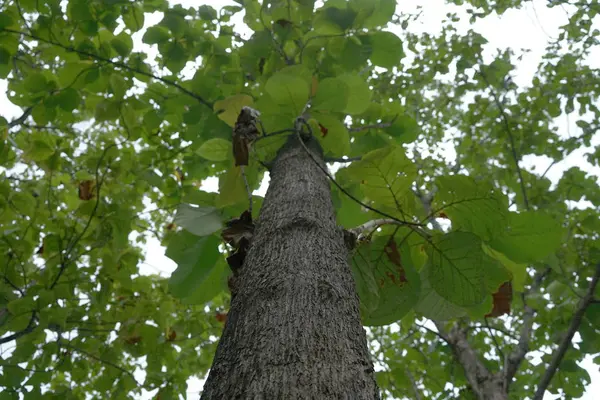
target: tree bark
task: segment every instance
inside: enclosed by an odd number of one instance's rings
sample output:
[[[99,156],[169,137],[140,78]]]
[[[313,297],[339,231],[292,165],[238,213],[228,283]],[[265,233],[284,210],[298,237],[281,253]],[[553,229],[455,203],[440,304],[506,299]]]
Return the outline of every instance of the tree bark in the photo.
[[[296,135],[292,135],[273,162],[270,184],[247,256],[237,279],[237,293],[233,299],[224,330],[201,399],[379,399],[365,333],[360,321],[358,297],[348,261],[348,251],[344,243],[343,232],[336,224],[328,180],[303,147]],[[317,160],[324,165],[321,151],[316,140],[310,139],[305,143]]]

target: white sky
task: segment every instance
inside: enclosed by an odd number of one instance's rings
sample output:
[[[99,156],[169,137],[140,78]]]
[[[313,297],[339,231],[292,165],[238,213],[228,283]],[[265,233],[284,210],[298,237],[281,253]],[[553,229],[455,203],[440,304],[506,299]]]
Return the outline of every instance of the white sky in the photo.
[[[530,50],[518,65],[514,81],[520,85],[528,85],[537,68],[549,39],[557,36],[558,27],[566,22],[566,13],[561,7],[547,8],[544,0],[534,0],[526,3],[524,9],[507,11],[501,18],[491,16],[472,25],[468,24],[468,16],[455,25],[460,33],[472,29],[483,35],[489,42],[487,46],[485,55],[489,57],[494,56],[496,47],[502,49],[510,47],[517,51],[523,48]],[[408,28],[411,32],[428,32],[434,34],[439,32],[443,20],[448,12],[455,12],[465,16],[464,7],[446,5],[443,0],[400,1],[396,12],[414,12],[419,4],[423,6],[423,13],[418,23],[411,23]],[[175,263],[164,256],[164,249],[155,238],[149,236],[146,248],[146,259],[140,267],[140,274],[158,274],[168,277],[176,267]],[[547,175],[555,184],[566,169],[577,166],[600,177],[600,168],[594,167],[587,163],[581,155],[590,150],[583,148],[574,152],[564,161],[554,166]],[[591,400],[600,398],[591,394],[600,392],[600,374],[598,366],[594,365],[589,356],[582,364],[589,372],[592,382],[582,400]],[[10,103],[6,97],[6,80],[0,80],[0,108],[4,117],[9,121],[22,113],[21,109]],[[227,5],[235,5],[234,1],[204,0],[171,0],[171,4],[181,4],[187,7],[196,7],[201,4],[209,4],[216,8]],[[526,156],[522,165],[528,169],[543,170],[552,162],[546,157],[536,157]],[[156,47],[144,45],[140,40],[144,32],[138,32],[133,37],[136,52],[142,49],[151,58],[157,54]],[[557,122],[565,136],[577,130],[574,117],[569,121],[564,115]],[[201,381],[193,377],[188,383],[188,397],[196,399],[201,388]],[[163,18],[160,13],[146,14],[145,29],[157,23]],[[204,182],[203,190],[216,191],[218,182],[214,177]],[[241,23],[241,15],[233,19],[239,25],[239,32],[248,37],[249,30]],[[256,193],[264,195],[268,182],[268,176]],[[596,49],[596,55],[590,59],[597,60],[594,66],[600,63],[600,49]],[[600,134],[592,140],[592,146],[600,145]],[[156,391],[144,393],[143,399],[152,398]],[[143,381],[144,372],[140,371],[136,376],[139,381]],[[194,71],[191,65],[183,71],[192,74]],[[545,400],[560,398],[546,394]],[[401,27],[392,27],[391,31],[399,32]],[[447,154],[452,155],[453,150],[449,149]]]

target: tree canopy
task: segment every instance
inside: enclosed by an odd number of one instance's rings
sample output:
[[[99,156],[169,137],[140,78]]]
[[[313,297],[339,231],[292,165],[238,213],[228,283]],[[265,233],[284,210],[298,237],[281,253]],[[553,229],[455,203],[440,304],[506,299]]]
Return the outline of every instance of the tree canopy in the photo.
[[[520,85],[513,79],[525,50],[507,48],[485,55],[487,39],[474,29],[457,29],[466,14],[470,23],[526,7],[523,0],[447,0],[461,8],[446,16],[437,34],[412,31],[421,14],[400,12],[394,0],[271,0],[244,0],[217,10],[209,5],[186,7],[165,1],[7,0],[0,7],[0,78],[8,81],[7,99],[21,109],[21,116],[0,119],[0,398],[136,398],[149,391],[162,400],[186,395],[189,377],[206,377],[229,305],[227,249],[220,235],[227,222],[249,209],[246,182],[252,192],[258,188],[271,161],[301,117],[335,167],[329,175],[338,224],[354,235],[351,265],[374,358],[378,384],[386,398],[466,399],[476,395],[470,379],[475,364],[504,379],[513,399],[533,398],[537,389],[561,394],[561,398],[579,398],[591,380],[579,362],[600,352],[600,186],[589,168],[600,167],[599,112],[600,72],[591,61],[598,52],[598,0],[552,0],[547,6],[564,9],[565,23],[549,41],[532,80]],[[243,106],[258,110],[262,137],[251,145],[249,166],[235,167],[231,131]],[[155,237],[178,267],[170,278],[139,273],[148,236]],[[552,182],[546,175],[573,153],[586,158]],[[252,216],[259,216],[262,196],[252,195]],[[219,192],[205,191],[204,181],[216,176]],[[532,168],[527,160],[548,159],[546,170]],[[161,15],[156,26],[145,23],[149,15]],[[459,341],[480,358],[469,359]],[[240,34],[240,18],[252,34]],[[156,53],[140,48],[139,39]]]

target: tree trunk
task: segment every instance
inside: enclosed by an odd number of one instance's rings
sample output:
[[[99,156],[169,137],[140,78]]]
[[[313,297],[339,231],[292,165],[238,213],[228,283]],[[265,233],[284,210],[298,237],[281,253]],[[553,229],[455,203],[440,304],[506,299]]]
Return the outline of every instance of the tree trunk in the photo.
[[[342,230],[336,226],[328,179],[309,156],[295,135],[291,135],[275,159],[271,172],[271,180],[247,257],[237,279],[237,289],[201,399],[379,399],[365,334],[359,315],[359,302],[350,268]],[[313,138],[306,143],[314,156],[324,166],[321,149]]]

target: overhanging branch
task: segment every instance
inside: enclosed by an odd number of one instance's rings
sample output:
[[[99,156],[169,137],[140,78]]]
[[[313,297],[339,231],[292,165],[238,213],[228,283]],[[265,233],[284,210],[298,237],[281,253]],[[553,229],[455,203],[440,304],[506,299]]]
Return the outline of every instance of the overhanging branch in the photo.
[[[594,299],[595,289],[600,278],[600,262],[596,267],[596,269],[591,281],[586,295],[580,300],[572,319],[566,334],[559,345],[552,358],[548,367],[537,388],[535,395],[533,396],[533,400],[542,400],[545,392],[568,349],[571,344],[572,339],[574,335],[578,330],[585,312],[587,308]]]
[[[129,66],[120,62],[109,59],[96,54],[81,50],[76,49],[71,46],[66,46],[55,41],[46,39],[24,32],[11,29],[3,28],[1,32],[7,32],[23,36],[41,42],[59,47],[67,51],[90,57],[97,60],[106,62],[120,68],[157,80],[167,85],[177,88],[182,92],[195,99],[212,110],[213,108],[213,104],[207,101],[198,95],[175,82]]]
[[[483,79],[490,89],[494,102],[498,108],[506,130],[509,140],[512,155],[515,165],[524,201],[525,208],[529,210],[529,203],[527,195],[521,168],[519,164],[520,159],[515,146],[514,138],[510,124],[502,103],[493,89],[484,73],[480,69],[479,73]]]
[[[511,383],[528,351],[529,353],[529,343],[533,325],[533,321],[535,314],[535,310],[526,304],[526,296],[531,293],[538,290],[543,280],[550,273],[550,268],[548,268],[536,274],[533,279],[533,282],[527,292],[522,295],[523,302],[524,306],[523,321],[516,349],[506,357],[504,367],[504,383],[503,383],[505,391],[508,392]]]

